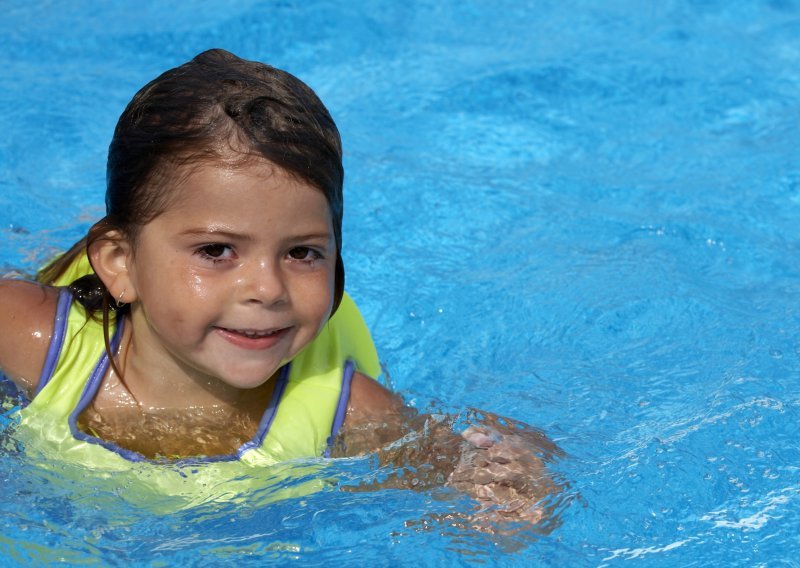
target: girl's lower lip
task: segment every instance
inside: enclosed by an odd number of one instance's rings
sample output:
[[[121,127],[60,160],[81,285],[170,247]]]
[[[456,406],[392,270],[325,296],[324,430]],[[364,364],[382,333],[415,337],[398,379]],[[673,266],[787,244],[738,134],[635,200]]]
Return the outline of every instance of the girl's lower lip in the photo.
[[[288,334],[290,328],[284,328],[265,336],[257,337],[249,337],[236,331],[223,328],[215,328],[216,332],[226,341],[240,348],[252,350],[261,350],[268,349],[274,346],[284,337]]]

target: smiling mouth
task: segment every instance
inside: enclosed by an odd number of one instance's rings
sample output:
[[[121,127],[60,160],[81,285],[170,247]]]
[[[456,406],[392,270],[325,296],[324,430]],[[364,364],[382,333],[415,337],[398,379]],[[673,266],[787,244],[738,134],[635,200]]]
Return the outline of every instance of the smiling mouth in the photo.
[[[290,327],[268,330],[236,329],[217,327],[216,330],[221,337],[233,345],[246,349],[266,349],[271,347],[278,343],[282,338],[288,334]]]
[[[268,331],[244,330],[225,328],[217,328],[223,331],[228,333],[232,333],[245,336],[246,337],[254,339],[255,338],[262,338],[272,336],[281,333],[285,328]]]

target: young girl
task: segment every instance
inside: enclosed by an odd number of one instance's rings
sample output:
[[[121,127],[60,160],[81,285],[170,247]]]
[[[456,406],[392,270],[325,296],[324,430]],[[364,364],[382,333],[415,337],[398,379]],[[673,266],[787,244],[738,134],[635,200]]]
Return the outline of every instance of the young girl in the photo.
[[[21,413],[20,428],[51,459],[65,459],[105,472],[122,472],[136,464],[172,472],[149,479],[163,491],[185,495],[195,486],[242,478],[241,469],[324,455],[356,455],[405,435],[422,420],[373,379],[381,372],[371,338],[356,307],[345,293],[341,245],[343,172],[339,132],[324,105],[305,84],[285,72],[213,49],[155,79],[138,92],[122,114],[110,145],[107,170],[106,214],[79,243],[40,272],[38,282],[6,281],[0,282],[0,367],[32,400]],[[442,425],[433,444],[443,457],[435,468],[440,479],[490,502],[525,501],[521,517],[538,518],[540,511],[530,505],[553,489],[532,446],[519,448],[520,435],[486,428],[468,430],[465,442]],[[194,475],[215,463],[209,483],[200,483],[176,465],[189,464]],[[486,458],[489,448],[498,459],[475,463],[476,451]],[[501,482],[515,490],[497,497]],[[407,460],[394,449],[387,459]]]

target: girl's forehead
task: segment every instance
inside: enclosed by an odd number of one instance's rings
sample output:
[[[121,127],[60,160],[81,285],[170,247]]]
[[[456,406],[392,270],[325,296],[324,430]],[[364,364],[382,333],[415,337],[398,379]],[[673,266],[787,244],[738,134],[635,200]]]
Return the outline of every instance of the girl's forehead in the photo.
[[[305,215],[334,225],[334,220],[327,195],[320,189],[295,174],[259,156],[239,156],[226,159],[207,159],[173,164],[174,168],[161,179],[163,200],[157,217],[181,225],[192,220],[196,222],[239,224],[257,218],[259,224],[282,211],[297,213],[304,211]]]
[[[217,191],[224,192],[236,181],[247,180],[267,190],[275,185],[288,184],[309,185],[294,174],[261,157],[249,156],[244,158],[204,160],[191,163],[180,164],[166,175],[165,184],[168,189],[170,205],[178,205],[181,201],[196,199],[198,195],[198,190],[202,189],[202,193],[207,196]]]
[[[264,159],[235,162],[208,161],[183,167],[173,179],[170,190],[171,194],[167,210],[177,210],[206,205],[228,206],[230,201],[242,201],[254,205],[276,199],[283,201],[310,200],[327,204],[327,199],[323,192],[296,175]]]

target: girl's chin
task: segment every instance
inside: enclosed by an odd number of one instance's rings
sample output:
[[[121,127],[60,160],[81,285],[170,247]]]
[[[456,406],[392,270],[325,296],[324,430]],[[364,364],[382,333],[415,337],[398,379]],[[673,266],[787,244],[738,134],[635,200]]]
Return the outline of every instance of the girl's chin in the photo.
[[[262,386],[268,382],[274,377],[278,376],[283,365],[282,363],[276,367],[263,368],[256,370],[222,373],[217,380],[231,387],[242,390],[248,390],[255,389]]]

